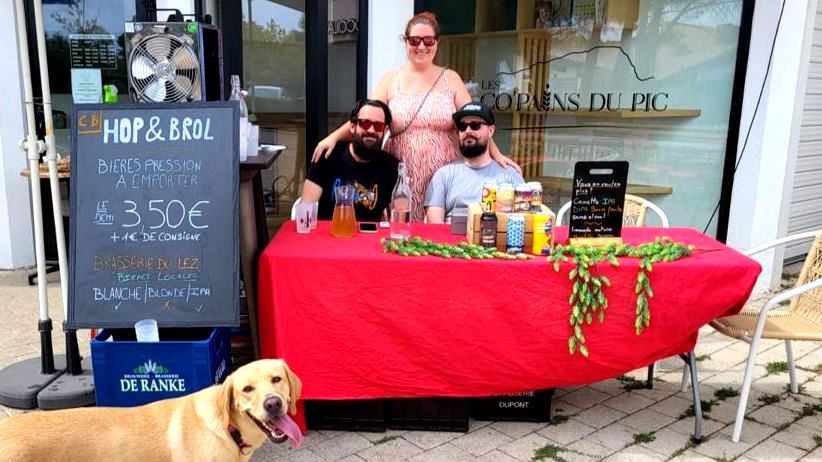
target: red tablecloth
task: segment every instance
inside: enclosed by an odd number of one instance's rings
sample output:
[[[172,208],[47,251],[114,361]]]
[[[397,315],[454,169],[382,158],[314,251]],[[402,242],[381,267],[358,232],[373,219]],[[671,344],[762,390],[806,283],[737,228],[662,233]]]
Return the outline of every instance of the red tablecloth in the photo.
[[[663,235],[698,247],[691,257],[655,265],[650,276],[654,297],[650,300],[651,325],[639,337],[634,334],[636,259],[620,258],[621,266],[597,265],[613,284],[606,292],[609,303],[604,322],[584,326],[590,356],[569,355],[567,341],[572,332],[569,324],[570,262],[556,274],[544,257],[528,261],[469,261],[428,257],[405,257],[382,253],[379,241],[388,231],[341,240],[329,235],[329,222],[320,222],[317,230],[308,235],[296,234],[294,223],[289,221],[269,244],[260,261],[259,320],[262,357],[283,357],[302,380],[304,399],[336,399],[441,396],[481,396],[587,383],[610,378],[673,354],[690,351],[694,346],[698,329],[714,318],[738,312],[748,298],[761,267],[756,262],[693,229],[625,228],[623,239],[630,244],[644,243]],[[450,234],[447,226],[414,224],[413,233],[442,242],[457,242],[464,239]],[[568,229],[560,228],[557,233],[562,240]]]

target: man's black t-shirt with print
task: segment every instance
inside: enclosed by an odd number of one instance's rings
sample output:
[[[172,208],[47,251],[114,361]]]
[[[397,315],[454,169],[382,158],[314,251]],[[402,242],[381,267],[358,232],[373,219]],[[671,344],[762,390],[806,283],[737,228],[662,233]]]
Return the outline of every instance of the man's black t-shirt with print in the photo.
[[[358,221],[381,221],[383,210],[389,206],[392,192],[398,176],[398,160],[384,151],[368,162],[357,162],[349,152],[349,143],[338,143],[328,158],[322,156],[318,162],[312,163],[306,177],[323,189],[318,208],[318,218],[322,220],[332,219],[335,203],[333,190],[335,185],[351,183],[356,191],[354,201],[355,216]]]

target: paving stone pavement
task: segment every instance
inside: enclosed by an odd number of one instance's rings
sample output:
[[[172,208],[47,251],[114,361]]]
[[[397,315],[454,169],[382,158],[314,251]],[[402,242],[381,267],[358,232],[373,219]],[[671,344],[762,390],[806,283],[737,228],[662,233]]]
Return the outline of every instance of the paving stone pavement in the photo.
[[[544,460],[568,461],[723,460],[752,461],[798,460],[822,462],[822,344],[796,341],[794,351],[802,388],[800,394],[792,395],[787,390],[787,372],[773,372],[779,361],[785,361],[784,348],[780,343],[767,341],[762,344],[741,442],[734,445],[730,440],[738,397],[727,395],[741,386],[748,344],[732,340],[704,326],[696,349],[703,402],[711,403],[702,427],[705,437],[699,446],[690,442],[694,419],[686,415],[691,403],[691,393],[679,391],[681,368],[677,359],[659,362],[653,390],[625,390],[626,381],[610,380],[586,386],[557,390],[554,397],[555,422],[546,424],[471,421],[468,433],[389,431],[385,433],[310,431],[301,449],[293,449],[286,445],[266,444],[255,453],[252,461],[303,462],[372,462],[387,461],[440,462],[482,461],[495,462]],[[0,272],[0,368],[39,353],[39,336],[37,330],[37,290],[26,284],[26,271]],[[48,277],[49,308],[55,325],[54,348],[57,353],[65,351],[59,325],[63,318],[57,275],[53,274]],[[78,332],[82,354],[89,355],[88,330]],[[0,407],[0,420],[22,411]],[[625,375],[643,380],[646,372],[644,368]],[[762,305],[766,299],[765,294],[754,296],[751,305]]]

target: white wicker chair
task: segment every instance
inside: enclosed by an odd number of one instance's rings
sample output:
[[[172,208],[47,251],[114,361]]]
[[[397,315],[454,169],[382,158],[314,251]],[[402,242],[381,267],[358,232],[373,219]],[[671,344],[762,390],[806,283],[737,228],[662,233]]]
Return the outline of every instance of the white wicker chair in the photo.
[[[295,221],[296,217],[296,209],[298,204],[301,203],[301,197],[298,197],[293,204],[291,210],[290,219]]]
[[[717,319],[711,322],[711,326],[721,333],[750,343],[749,351],[732,438],[732,442],[739,442],[759,344],[761,338],[784,340],[789,371],[790,389],[793,394],[798,392],[792,346],[792,340],[822,341],[822,230],[797,234],[769,242],[746,251],[745,255],[750,256],[773,248],[802,240],[814,239],[794,288],[778,294],[766,302],[762,309],[745,309],[737,315]],[[772,310],[786,301],[790,301],[789,307],[784,310]]]

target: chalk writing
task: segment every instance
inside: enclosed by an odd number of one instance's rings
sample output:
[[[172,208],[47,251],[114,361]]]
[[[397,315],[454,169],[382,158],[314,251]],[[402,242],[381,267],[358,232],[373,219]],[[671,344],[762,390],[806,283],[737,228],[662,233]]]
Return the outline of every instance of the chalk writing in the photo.
[[[108,208],[108,201],[104,200],[99,202],[98,200],[93,220],[93,224],[100,225],[114,225],[114,215]]]
[[[196,229],[207,229],[209,226],[203,215],[203,210],[210,204],[210,200],[198,200],[188,207],[180,200],[174,199],[167,201],[163,199],[149,200],[145,207],[133,200],[123,200],[125,219],[121,226],[125,228],[132,228],[142,225],[143,230],[147,229],[152,230],[165,227],[173,230],[183,225]],[[144,242],[155,240],[186,240],[199,241],[199,234],[193,233],[179,233],[165,239],[155,238],[153,234],[143,237]],[[149,215],[144,224],[143,214]],[[134,241],[135,236],[128,239]]]
[[[238,241],[239,177],[237,105],[230,102],[201,102],[182,105],[84,105],[74,109],[71,139],[73,143],[72,170],[71,246],[72,258],[68,325],[75,327],[131,328],[138,319],[155,318],[161,327],[228,326],[239,323]]]
[[[105,118],[102,125],[103,144],[135,144],[139,142],[152,143],[166,141],[213,141],[214,137],[211,131],[211,118],[169,117],[167,121],[167,128],[168,138],[164,134],[160,117],[154,116],[149,119],[149,127],[144,131],[146,124],[144,118],[140,117]]]
[[[570,237],[594,237],[619,236],[621,232],[624,196],[627,182],[628,163],[623,161],[614,162],[578,162],[575,167],[570,215]]]

